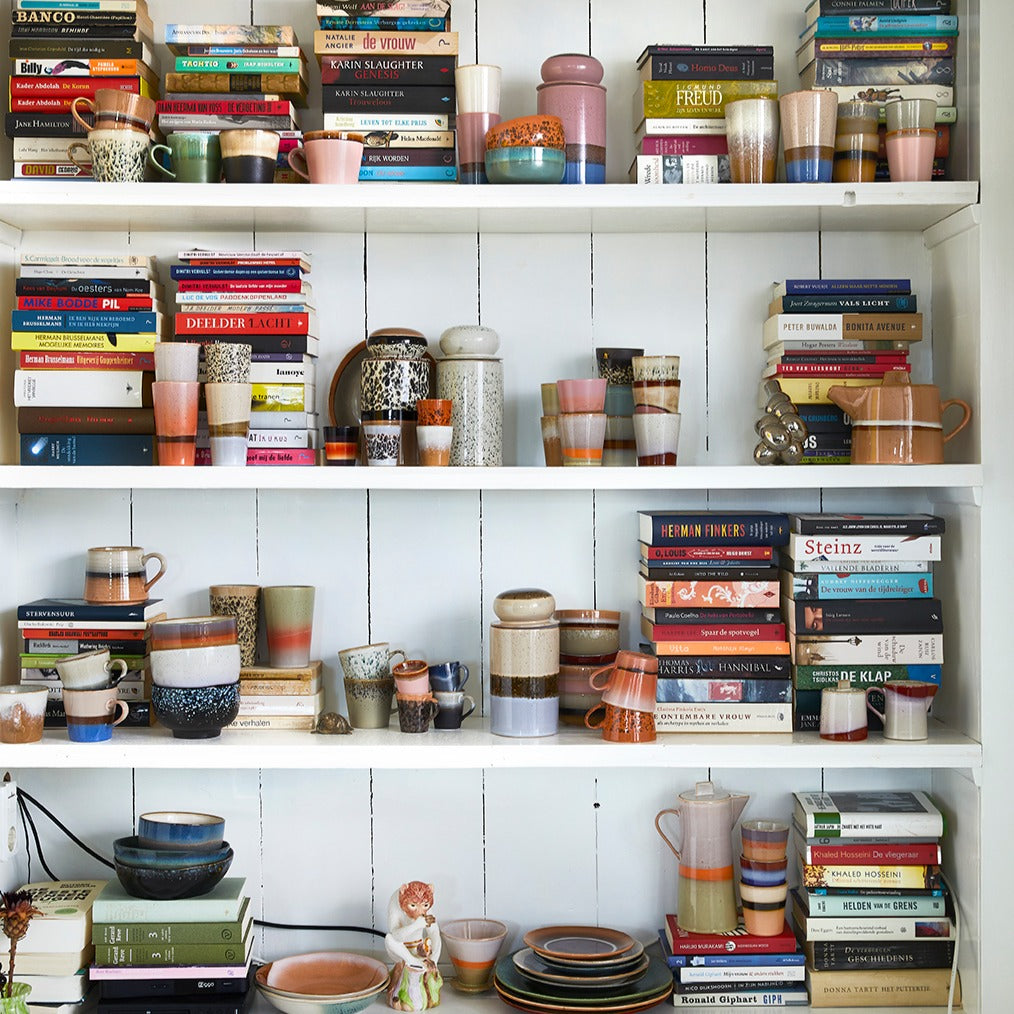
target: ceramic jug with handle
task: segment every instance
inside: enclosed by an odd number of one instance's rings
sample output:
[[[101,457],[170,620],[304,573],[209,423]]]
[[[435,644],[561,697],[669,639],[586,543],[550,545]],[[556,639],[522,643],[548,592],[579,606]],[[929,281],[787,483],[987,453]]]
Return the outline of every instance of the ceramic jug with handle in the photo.
[[[656,829],[678,860],[677,921],[680,928],[694,933],[723,933],[733,931],[737,925],[731,832],[750,796],[746,794],[730,793],[717,788],[711,781],[697,782],[694,789],[680,793],[678,807],[660,810],[655,819]],[[679,820],[679,849],[663,830],[660,821],[668,813]]]

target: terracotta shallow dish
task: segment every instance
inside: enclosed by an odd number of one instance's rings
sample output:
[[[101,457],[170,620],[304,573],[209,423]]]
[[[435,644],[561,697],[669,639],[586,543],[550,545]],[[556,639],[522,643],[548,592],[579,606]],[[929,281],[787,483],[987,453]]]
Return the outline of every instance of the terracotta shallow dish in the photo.
[[[338,951],[321,951],[295,955],[274,961],[265,977],[265,985],[280,991],[308,997],[337,997],[370,992],[384,984],[388,976],[388,970],[385,964],[371,957]]]
[[[621,955],[634,948],[636,941],[626,933],[605,927],[570,925],[544,927],[527,932],[523,938],[525,944],[538,954],[550,957],[558,957],[582,961],[593,961]]]

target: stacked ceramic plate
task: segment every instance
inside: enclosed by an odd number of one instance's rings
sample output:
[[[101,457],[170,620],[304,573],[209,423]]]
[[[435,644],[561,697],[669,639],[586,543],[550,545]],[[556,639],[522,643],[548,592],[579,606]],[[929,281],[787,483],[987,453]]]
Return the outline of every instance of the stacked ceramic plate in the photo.
[[[673,983],[672,972],[662,960],[645,955],[643,945],[625,933],[605,927],[577,926],[550,926],[531,931],[523,938],[527,947],[501,959],[495,968],[494,985],[501,998],[510,1005],[524,1011],[561,1013],[596,1011],[617,1014],[646,1010],[670,996]]]

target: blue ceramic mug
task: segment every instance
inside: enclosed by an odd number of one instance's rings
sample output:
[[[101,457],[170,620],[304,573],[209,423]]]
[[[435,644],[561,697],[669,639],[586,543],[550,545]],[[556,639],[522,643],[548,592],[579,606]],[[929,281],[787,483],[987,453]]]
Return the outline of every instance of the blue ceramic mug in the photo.
[[[448,692],[461,690],[465,685],[469,677],[469,670],[466,664],[455,661],[428,666],[430,687],[435,691]]]

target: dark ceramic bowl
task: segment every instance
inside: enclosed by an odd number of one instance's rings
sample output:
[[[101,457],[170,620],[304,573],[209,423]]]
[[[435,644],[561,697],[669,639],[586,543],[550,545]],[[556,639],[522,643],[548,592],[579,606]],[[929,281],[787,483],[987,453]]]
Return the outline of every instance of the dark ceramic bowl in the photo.
[[[154,811],[139,815],[137,827],[137,844],[144,849],[181,850],[209,853],[221,848],[223,843],[225,820],[219,816],[201,813],[176,811]]]
[[[238,714],[240,701],[240,686],[238,681],[231,684],[203,687],[178,688],[153,685],[151,691],[152,706],[155,718],[162,725],[170,729],[176,738],[213,738],[220,734],[221,728],[232,722]]]
[[[114,840],[114,859],[124,865],[156,869],[168,869],[181,868],[209,863],[219,862],[231,852],[231,848],[227,842],[223,842],[212,850],[180,849],[155,849],[142,846],[137,836],[128,836]]]
[[[224,857],[216,861],[183,867],[168,869],[128,865],[114,858],[115,872],[125,891],[132,896],[146,899],[161,900],[195,897],[207,894],[222,880],[230,868],[234,853],[230,847]]]

